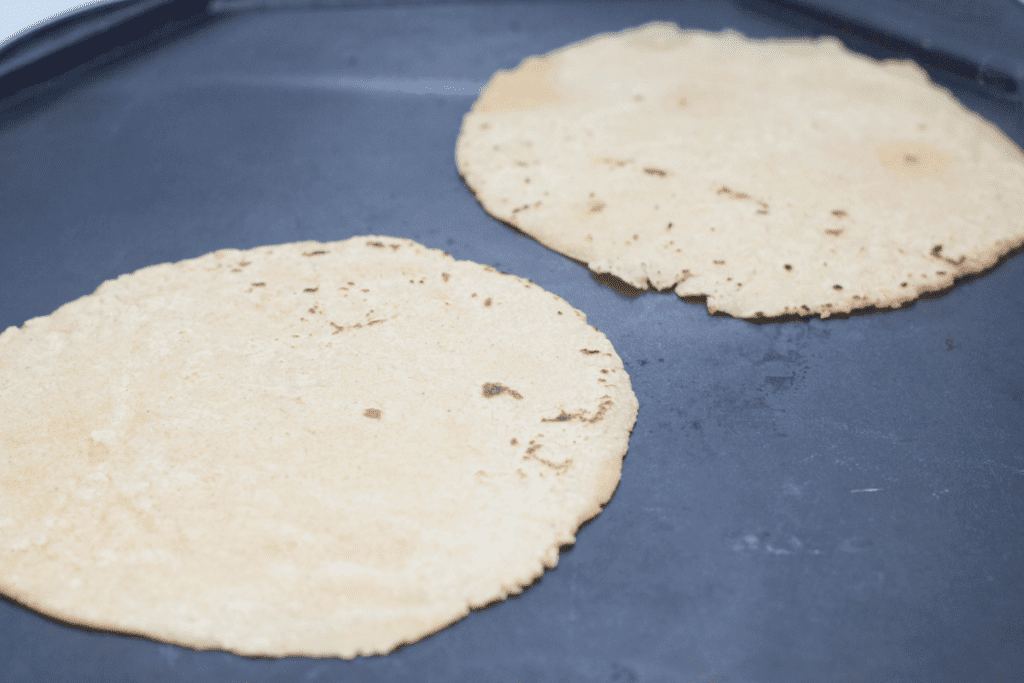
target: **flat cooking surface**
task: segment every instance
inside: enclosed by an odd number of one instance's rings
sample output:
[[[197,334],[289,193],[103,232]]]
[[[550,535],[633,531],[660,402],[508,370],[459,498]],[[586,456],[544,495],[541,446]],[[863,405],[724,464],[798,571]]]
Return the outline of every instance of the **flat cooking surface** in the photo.
[[[810,35],[814,26],[780,20],[746,2],[487,3],[226,13],[179,40],[119,63],[59,98],[42,100],[0,117],[0,329],[49,312],[122,273],[219,249],[373,233],[401,236],[532,280],[585,312],[622,355],[641,405],[620,485],[608,507],[535,586],[389,656],[355,660],[251,659],[73,628],[0,600],[0,681],[154,681],[625,682],[1010,681],[1024,679],[1024,258],[1011,257],[989,273],[903,310],[833,319],[758,325],[709,313],[670,294],[622,295],[575,264],[487,216],[455,173],[453,151],[462,116],[492,71],[591,35],[661,19],[700,29],[734,28],[752,36]],[[956,85],[960,99],[1024,144],[1022,103]]]

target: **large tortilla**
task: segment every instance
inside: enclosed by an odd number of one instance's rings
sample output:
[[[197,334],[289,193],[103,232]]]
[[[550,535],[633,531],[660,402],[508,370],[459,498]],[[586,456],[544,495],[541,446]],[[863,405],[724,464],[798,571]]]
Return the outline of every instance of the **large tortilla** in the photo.
[[[733,32],[684,31],[670,23],[654,23],[619,33],[600,35],[496,73],[465,117],[455,154],[459,171],[488,212],[557,251],[641,289],[673,290],[681,297],[705,297],[709,310],[746,318],[829,315],[873,307],[890,308],[951,286],[956,278],[983,271],[1024,243],[1024,154],[995,127],[969,111],[910,62],[878,62],[849,52],[836,40],[749,40]]]
[[[219,648],[249,655],[353,656],[383,653],[442,628],[475,608],[516,593],[557,562],[559,548],[611,498],[638,408],[627,374],[608,340],[562,299],[521,279],[396,238],[364,237],[328,244],[304,243],[219,252],[181,263],[157,265],[103,284],[96,292],[0,334],[0,591],[41,612],[87,626],[138,634],[197,648]]]

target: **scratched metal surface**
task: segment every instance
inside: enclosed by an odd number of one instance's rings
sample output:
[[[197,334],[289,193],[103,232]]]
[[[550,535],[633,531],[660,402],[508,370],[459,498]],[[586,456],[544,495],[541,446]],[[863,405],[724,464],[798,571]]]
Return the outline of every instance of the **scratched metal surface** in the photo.
[[[49,312],[121,273],[222,248],[376,233],[404,236],[530,279],[565,298],[611,339],[628,367],[641,407],[618,491],[603,513],[583,530],[557,566],[528,590],[386,657],[353,660],[251,659],[73,628],[0,600],[0,681],[447,681],[634,681],[795,682],[901,680],[1010,682],[1024,676],[1024,256],[1011,257],[990,273],[903,310],[832,320],[759,325],[708,315],[704,308],[661,293],[627,297],[591,278],[586,270],[487,217],[455,174],[453,142],[476,89],[496,69],[593,34],[661,18],[708,30],[731,27],[755,36],[803,35],[814,31],[744,5],[710,1],[681,3],[554,3],[371,7],[226,14],[206,28],[97,75],[62,97],[38,102],[0,120],[0,329]],[[1024,121],[1021,104],[956,86],[959,97],[1023,143]]]

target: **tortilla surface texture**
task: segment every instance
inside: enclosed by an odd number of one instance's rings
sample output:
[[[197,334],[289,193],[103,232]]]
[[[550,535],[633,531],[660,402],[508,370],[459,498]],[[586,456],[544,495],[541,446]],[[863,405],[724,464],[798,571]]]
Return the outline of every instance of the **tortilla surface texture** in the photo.
[[[968,110],[911,62],[877,61],[848,52],[837,40],[751,40],[733,32],[685,31],[670,23],[654,23],[618,33],[604,34],[522,62],[515,70],[495,73],[465,117],[456,148],[457,168],[486,211],[561,253],[641,289],[673,290],[681,297],[706,297],[708,310],[744,318],[834,315],[873,307],[894,309],[926,293],[948,289],[957,278],[986,270],[1024,244],[1024,154],[994,126]]]
[[[74,623],[140,635],[201,649],[216,648],[248,655],[356,656],[383,653],[433,633],[479,607],[516,593],[557,562],[560,545],[572,543],[579,525],[598,514],[616,488],[638,406],[627,375],[609,340],[562,299],[525,280],[401,239],[373,236],[326,244],[311,242],[216,252],[192,260],[153,266],[102,284],[96,291],[0,336],[0,591],[33,609]]]

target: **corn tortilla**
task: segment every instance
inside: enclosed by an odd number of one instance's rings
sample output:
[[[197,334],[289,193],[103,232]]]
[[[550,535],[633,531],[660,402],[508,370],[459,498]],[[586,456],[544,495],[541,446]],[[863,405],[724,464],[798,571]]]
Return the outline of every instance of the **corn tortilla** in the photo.
[[[953,285],[957,278],[986,270],[1024,244],[1024,153],[994,126],[968,110],[910,61],[877,61],[847,51],[837,39],[752,40],[731,31],[716,33],[680,29],[672,23],[653,23],[618,33],[604,34],[522,62],[515,70],[496,72],[465,117],[457,144],[456,164],[465,181],[487,212],[598,273],[610,273],[638,289],[672,290],[681,297],[706,297],[708,310],[745,318],[831,315],[875,307],[893,308]]]
[[[372,236],[325,244],[313,242],[219,251],[195,259],[149,267],[105,283],[92,293],[0,336],[0,591],[33,609],[77,624],[141,635],[194,648],[227,650],[246,655],[354,656],[384,653],[430,634],[481,606],[518,592],[557,562],[559,547],[573,542],[579,525],[598,514],[616,487],[638,405],[612,343],[565,301],[529,282],[403,239]]]

